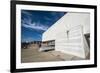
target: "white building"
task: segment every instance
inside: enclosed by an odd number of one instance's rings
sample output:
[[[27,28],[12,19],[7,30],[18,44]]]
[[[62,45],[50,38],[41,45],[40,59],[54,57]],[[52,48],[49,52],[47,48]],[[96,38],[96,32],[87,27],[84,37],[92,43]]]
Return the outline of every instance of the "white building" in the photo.
[[[86,34],[90,34],[90,14],[88,13],[84,13],[80,12],[82,13],[73,12],[69,12],[67,13],[54,24],[46,31],[43,33],[42,40],[44,42],[48,42],[53,40],[53,44],[55,44],[51,47],[53,48],[57,51],[60,51],[65,53],[74,55],[82,58],[86,58],[87,54],[88,56],[89,50],[89,46],[85,36]],[[46,48],[48,47],[41,47],[40,50],[41,51],[50,49],[50,47]]]

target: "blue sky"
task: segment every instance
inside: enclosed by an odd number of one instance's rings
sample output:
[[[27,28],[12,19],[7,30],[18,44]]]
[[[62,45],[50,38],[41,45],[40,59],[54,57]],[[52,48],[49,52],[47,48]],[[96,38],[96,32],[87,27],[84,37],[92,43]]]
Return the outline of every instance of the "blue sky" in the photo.
[[[61,12],[47,11],[42,11],[28,10],[21,10],[21,41],[24,42],[29,41],[27,42],[37,41],[41,41],[42,40],[42,36],[43,32],[44,32],[57,21],[67,12]]]

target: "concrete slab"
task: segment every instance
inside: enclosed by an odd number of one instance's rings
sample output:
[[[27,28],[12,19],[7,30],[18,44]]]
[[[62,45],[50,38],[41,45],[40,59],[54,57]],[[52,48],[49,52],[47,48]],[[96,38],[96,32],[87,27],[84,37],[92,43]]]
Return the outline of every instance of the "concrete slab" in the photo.
[[[43,62],[56,61],[65,61],[78,60],[83,60],[83,59],[69,54],[66,54],[62,52],[53,50],[54,51],[41,52],[39,51],[39,47],[37,46],[31,45],[26,49],[21,49],[21,61],[22,63],[35,62]]]

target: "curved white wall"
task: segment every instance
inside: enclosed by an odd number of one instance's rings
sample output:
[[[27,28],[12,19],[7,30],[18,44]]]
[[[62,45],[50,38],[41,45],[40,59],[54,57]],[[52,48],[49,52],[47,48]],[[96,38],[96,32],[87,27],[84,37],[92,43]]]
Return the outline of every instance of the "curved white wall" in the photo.
[[[87,50],[90,48],[86,47],[88,48],[84,48],[84,45],[83,34],[88,33],[90,33],[90,14],[88,13],[81,13],[69,12],[67,13],[53,25],[45,32],[43,34],[42,41],[53,40],[55,40],[55,50],[61,51],[67,53],[71,54],[84,58],[86,57],[85,53],[89,51]],[[69,31],[69,35],[67,35],[67,30]],[[84,50],[86,49],[87,51]]]

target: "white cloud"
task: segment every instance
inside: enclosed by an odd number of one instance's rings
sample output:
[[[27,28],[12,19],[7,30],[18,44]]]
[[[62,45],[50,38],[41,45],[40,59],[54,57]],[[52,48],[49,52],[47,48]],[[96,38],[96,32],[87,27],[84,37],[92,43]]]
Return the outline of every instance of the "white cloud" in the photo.
[[[39,30],[43,30],[44,31],[48,29],[48,26],[42,24],[38,22],[32,22],[32,19],[29,17],[33,14],[30,14],[30,13],[26,11],[22,11],[22,13],[26,14],[28,17],[29,18],[25,18],[21,20],[23,28],[24,27],[34,29]]]
[[[48,29],[48,26],[45,26],[39,23],[38,23],[33,22],[32,24],[31,19],[23,19],[22,22],[22,26],[28,28],[39,30],[43,30],[44,31]]]
[[[24,24],[21,26],[28,28],[30,28],[38,30],[43,30],[44,31],[48,29],[49,28],[41,25],[35,25],[35,22],[34,24],[26,25],[28,24]]]

